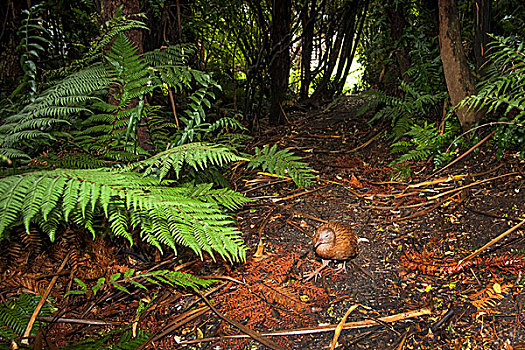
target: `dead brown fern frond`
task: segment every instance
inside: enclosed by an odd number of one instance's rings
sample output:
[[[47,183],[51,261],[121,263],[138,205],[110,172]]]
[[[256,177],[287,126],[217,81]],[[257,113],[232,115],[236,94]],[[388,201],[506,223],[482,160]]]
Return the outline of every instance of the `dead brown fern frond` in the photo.
[[[478,292],[474,294],[469,296],[470,302],[477,308],[478,312],[485,312],[490,313],[500,300],[504,299],[506,294],[510,293],[513,286],[513,283],[507,282],[502,284],[503,278],[493,278],[489,284],[485,288]]]

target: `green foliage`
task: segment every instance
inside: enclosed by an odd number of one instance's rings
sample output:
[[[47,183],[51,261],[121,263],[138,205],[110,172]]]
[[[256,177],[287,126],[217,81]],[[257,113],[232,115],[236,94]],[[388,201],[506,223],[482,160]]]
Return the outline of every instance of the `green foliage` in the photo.
[[[428,120],[432,116],[440,118],[439,107],[448,96],[445,87],[437,37],[428,36],[424,33],[429,28],[423,29],[410,27],[404,32],[403,37],[404,42],[410,50],[409,55],[411,67],[405,72],[406,76],[404,80],[399,80],[398,92],[396,96],[390,96],[384,91],[371,90],[363,95],[368,97],[368,100],[357,113],[362,114],[372,108],[380,108],[371,120],[384,119],[390,120],[392,127],[391,137],[393,140],[392,153],[402,153],[393,164],[399,164],[406,161],[427,159],[434,155],[434,162],[438,166],[450,158],[450,154],[445,154],[440,148],[450,139],[455,125],[446,119],[445,132],[440,132],[433,123]],[[414,17],[407,20],[416,20]],[[407,172],[403,169],[400,173]]]
[[[144,116],[145,97],[153,91],[157,86],[152,80],[150,72],[141,55],[137,55],[137,49],[131,41],[122,33],[115,37],[111,48],[105,56],[106,61],[105,68],[106,78],[110,83],[102,88],[109,88],[111,98],[109,102],[101,101],[93,105],[93,109],[99,111],[82,122],[84,128],[75,134],[78,145],[88,153],[95,154],[103,154],[108,159],[133,160],[138,158],[138,154],[145,154],[145,151],[138,149],[137,140],[138,125]]]
[[[271,147],[267,145],[260,149],[256,146],[254,158],[248,163],[248,168],[252,168],[261,167],[263,171],[267,171],[282,176],[288,176],[299,186],[303,186],[307,187],[311,184],[315,177],[312,173],[312,170],[304,163],[299,161],[302,157],[295,156],[290,150],[277,150],[277,146],[276,144]]]
[[[122,4],[116,11],[114,16],[110,20],[106,22],[102,28],[101,33],[93,42],[84,58],[76,63],[77,66],[85,66],[85,65],[101,58],[105,48],[112,42],[113,38],[122,35],[127,31],[132,30],[149,30],[141,19],[144,18],[144,14],[139,14],[127,15],[122,13]]]
[[[28,159],[43,147],[48,147],[53,140],[70,136],[60,130],[59,125],[69,125],[72,114],[84,115],[93,113],[87,106],[101,100],[94,96],[94,92],[108,86],[110,79],[107,74],[105,67],[99,64],[71,75],[45,91],[32,102],[27,105],[19,112],[5,118],[0,128],[0,154],[13,159]]]
[[[19,340],[27,327],[30,318],[33,312],[41,298],[39,295],[22,294],[18,299],[14,299],[6,300],[4,303],[0,304],[0,340]],[[38,316],[50,316],[56,309],[47,302],[45,302]],[[42,324],[38,319],[33,326],[30,335],[35,336],[37,331],[41,328]]]
[[[63,222],[70,222],[85,228],[95,235],[93,227],[94,219],[100,214],[108,219],[113,234],[125,238],[133,244],[132,231],[140,228],[140,235],[142,239],[162,251],[162,243],[175,251],[177,244],[187,246],[201,257],[204,250],[212,256],[215,251],[228,260],[245,260],[245,251],[240,232],[232,227],[232,220],[222,212],[220,206],[236,208],[243,203],[240,195],[234,192],[221,195],[206,185],[176,185],[166,180],[159,182],[155,177],[144,177],[136,173],[108,171],[104,169],[86,170],[60,170],[37,172],[7,177],[0,180],[0,237],[5,238],[6,229],[10,226],[23,223],[27,231],[31,223],[38,224],[53,242],[56,231]]]
[[[500,157],[504,149],[514,145],[523,150],[525,143],[525,55],[524,44],[513,37],[504,38],[493,36],[494,41],[491,43],[488,58],[487,75],[480,84],[478,93],[465,99],[458,104],[457,108],[486,109],[487,114],[502,115],[498,120],[498,130],[494,137],[498,146],[497,152]]]
[[[104,278],[100,278],[92,288],[93,294],[96,295],[98,291],[106,285],[110,285],[117,289],[129,294],[131,294],[127,288],[122,285],[125,284],[148,291],[147,284],[158,286],[165,285],[172,286],[177,286],[196,289],[209,287],[215,280],[201,279],[190,274],[175,271],[159,270],[142,273],[136,273],[135,269],[130,269],[122,274],[118,273],[112,274],[107,282]],[[66,296],[70,294],[75,295],[84,295],[87,291],[87,285],[81,280],[75,277],[75,281],[79,286],[81,290],[72,290],[67,293]]]
[[[140,328],[133,332],[130,325],[126,327],[120,327],[97,337],[91,337],[82,341],[70,344],[62,348],[64,350],[76,350],[80,349],[85,350],[134,350],[147,341],[150,336]]]
[[[505,107],[504,114],[508,114],[513,108],[517,110],[516,117],[521,119],[525,114],[525,98],[524,94],[525,88],[525,60],[523,43],[515,42],[515,37],[503,38],[493,36],[495,41],[491,43],[490,47],[489,56],[490,64],[487,68],[487,77],[481,82],[478,94],[465,99],[457,108],[466,107],[476,109],[486,108],[488,113],[494,112],[500,107]]]
[[[396,142],[391,145],[392,149],[392,153],[402,153],[402,155],[395,160],[392,165],[408,161],[420,161],[428,159],[430,156],[434,156],[434,164],[439,167],[451,159],[452,154],[443,152],[441,148],[450,137],[450,133],[448,132],[441,133],[434,125],[424,122],[422,126],[415,123],[405,135],[407,140],[403,139]]]
[[[38,13],[42,8],[42,4],[38,4],[27,10],[21,11],[27,16],[22,20],[22,24],[18,31],[18,35],[22,37],[17,48],[22,52],[20,60],[24,75],[22,81],[11,95],[11,98],[15,98],[23,93],[27,92],[27,100],[33,103],[37,90],[37,63],[41,54],[46,52],[46,47],[49,43],[48,37],[49,35],[48,31],[41,25],[42,19],[38,17]]]
[[[210,165],[217,165],[222,166],[230,162],[248,160],[247,158],[241,157],[235,154],[232,149],[226,146],[206,143],[193,143],[175,147],[159,153],[148,159],[129,166],[126,169],[144,170],[145,175],[157,174],[161,181],[171,171],[175,171],[175,177],[179,178],[183,165],[186,164],[198,171],[203,170]]]

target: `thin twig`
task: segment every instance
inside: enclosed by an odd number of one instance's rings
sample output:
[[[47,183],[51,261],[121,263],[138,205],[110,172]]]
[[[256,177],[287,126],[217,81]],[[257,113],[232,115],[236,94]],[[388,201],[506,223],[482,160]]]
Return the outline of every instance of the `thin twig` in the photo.
[[[42,317],[37,317],[37,320],[46,322],[51,323],[60,323],[81,324],[97,326],[119,325],[119,323],[115,322],[111,322],[99,320],[82,319],[62,318],[56,318],[52,316],[40,316]]]
[[[175,104],[173,94],[171,90],[172,89],[168,87],[168,92],[171,104],[174,117],[177,128],[178,129],[180,128],[178,118],[177,116]]]
[[[275,203],[283,201],[290,199],[293,199],[297,197],[301,196],[317,191],[326,187],[330,186],[331,185],[326,185],[314,189],[305,191],[281,198],[271,200]]]
[[[499,124],[512,125],[523,127],[525,127],[525,124],[514,123],[510,122],[491,122],[489,123],[483,124],[470,129],[466,131],[460,135],[455,138],[447,148],[446,152],[448,152],[451,146],[460,138],[468,133],[469,133],[475,130],[483,127],[495,125]]]
[[[270,348],[275,350],[279,350],[284,349],[277,344],[269,339],[268,339],[263,336],[258,332],[251,329],[245,326],[238,322],[228,318],[218,311],[209,301],[206,297],[196,290],[195,289],[195,293],[201,297],[201,298],[212,311],[220,318],[226,322],[234,326],[243,332],[250,337],[264,345]]]
[[[204,306],[199,308],[191,310],[180,315],[167,326],[166,326],[162,332],[156,335],[152,335],[147,341],[139,346],[136,350],[142,350],[146,348],[151,342],[156,341],[169,334],[179,327],[209,311],[209,306]]]
[[[347,319],[351,312],[353,312],[356,308],[360,306],[360,304],[357,304],[353,305],[348,309],[343,317],[337,326],[334,333],[334,337],[333,338],[330,346],[330,350],[334,350],[337,344],[338,339],[340,334]]]
[[[57,272],[57,276],[54,276],[51,280],[42,296],[33,313],[30,319],[23,335],[21,343],[25,345],[29,345],[29,340],[28,338],[35,321],[39,313],[57,280],[60,273],[64,268],[72,252],[69,252],[64,259]]]
[[[465,258],[458,262],[458,265],[461,265],[463,262],[476,256],[483,251],[508,235],[517,229],[524,224],[525,224],[525,220],[522,220],[521,222],[515,225],[486,244]]]
[[[366,142],[363,144],[345,153],[352,153],[357,151],[367,146],[378,138],[384,133],[384,129],[381,131]]]
[[[518,174],[518,172],[511,172],[513,173],[509,173],[494,177],[474,182],[467,185],[444,192],[434,196],[426,198],[429,200],[437,199],[438,198],[452,193],[457,192],[470,187],[476,186],[480,184],[494,180],[501,178]]]
[[[297,335],[323,333],[335,331],[337,325],[325,325],[327,326],[322,326],[306,328],[301,328],[271,332],[261,333],[262,336],[282,336]],[[378,320],[388,323],[399,321],[411,318],[432,314],[431,310],[427,308],[424,308],[379,318]],[[179,345],[197,343],[214,341],[228,339],[248,338],[250,336],[243,334],[238,334],[236,335],[207,338],[185,341],[179,343]],[[377,321],[371,320],[363,320],[365,321],[360,321],[345,323],[341,329],[356,329],[372,327],[380,325]]]
[[[438,170],[431,175],[434,175],[438,174],[440,173],[451,166],[459,161],[469,154],[482,144],[485,142],[492,136],[496,133],[496,130],[492,132],[480,141],[475,145],[473,146],[463,154],[459,157],[444,167]]]
[[[389,221],[391,222],[395,222],[402,221],[410,219],[424,215],[427,213],[432,211],[440,206],[444,201],[440,201],[435,205],[429,208],[421,210],[413,214],[406,216],[407,217],[393,218]]]

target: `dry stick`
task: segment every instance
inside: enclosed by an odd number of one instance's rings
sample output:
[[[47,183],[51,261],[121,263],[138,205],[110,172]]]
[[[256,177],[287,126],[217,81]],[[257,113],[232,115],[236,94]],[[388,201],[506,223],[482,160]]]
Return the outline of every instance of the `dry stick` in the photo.
[[[183,325],[187,323],[200,316],[206,312],[209,311],[209,307],[205,306],[192,310],[190,309],[198,302],[195,301],[186,306],[184,310],[189,310],[178,316],[167,325],[163,329],[159,334],[150,336],[147,341],[137,348],[137,350],[141,350],[147,347],[151,342],[156,341]],[[223,282],[218,286],[209,291],[208,291],[206,295],[210,295],[229,283]],[[151,306],[147,311],[151,310],[155,308],[155,306]]]
[[[454,181],[458,181],[468,176],[469,175],[458,175],[450,176],[451,175],[443,177],[434,180],[426,181],[415,184],[408,185],[409,188],[413,188],[426,187],[426,186],[449,182]]]
[[[261,333],[262,336],[283,336],[296,335],[311,334],[335,331],[337,325],[327,325],[313,328],[302,328],[279,331],[271,332]],[[422,309],[410,311],[380,318],[377,320],[388,323],[426,315],[432,314],[431,310],[427,308],[422,308]],[[343,325],[342,329],[353,329],[366,328],[380,325],[381,324],[374,320],[367,320],[363,321],[359,321],[347,323]],[[179,345],[214,341],[228,339],[248,338],[249,335],[239,334],[237,335],[208,338],[180,342]]]
[[[179,316],[174,320],[166,327],[164,329],[161,333],[157,335],[153,335],[145,342],[136,349],[138,350],[143,350],[152,342],[160,339],[186,323],[189,322],[205,313],[210,310],[208,306],[204,306],[199,308],[189,311]]]
[[[247,284],[241,281],[229,276],[221,275],[206,275],[204,276],[197,276],[198,278],[205,279],[212,279],[225,280],[241,284],[242,285],[247,285]]]
[[[354,265],[356,267],[367,276],[374,281],[375,281],[375,278],[367,271],[353,260],[351,260],[350,263]]]
[[[337,326],[334,333],[334,336],[331,343],[330,350],[334,350],[337,344],[338,339],[341,332],[346,321],[346,320],[351,312],[353,312],[356,308],[360,306],[360,304],[357,304],[353,305],[348,309],[343,317]]]
[[[457,140],[468,133],[469,133],[483,127],[501,124],[512,125],[523,127],[525,126],[525,124],[514,123],[510,122],[492,122],[484,124],[483,124],[470,129],[464,132],[460,135],[455,138],[447,148],[446,152],[450,151],[449,150],[455,142]]]
[[[309,190],[291,195],[286,197],[280,198],[273,200],[271,200],[275,203],[286,200],[295,198],[301,196],[317,191],[326,187],[331,186],[329,185],[324,185],[326,186],[322,186],[315,189]]]
[[[258,232],[259,238],[259,239],[256,251],[254,255],[255,258],[259,258],[263,256],[263,254],[264,248],[262,235],[265,228],[268,223],[273,212],[275,211],[276,207],[272,207],[262,222]]]
[[[475,145],[473,146],[467,151],[462,155],[444,167],[437,171],[432,174],[432,176],[440,173],[446,169],[459,161],[469,154],[478,147],[485,142],[492,136],[496,133],[496,130],[492,132],[480,141]]]
[[[517,172],[511,172],[513,173],[509,173],[494,177],[478,181],[475,182],[455,189],[444,192],[434,196],[426,198],[429,200],[437,199],[438,198],[452,193],[460,191],[464,189],[478,185],[487,182],[501,178],[505,177],[520,174]]]
[[[29,341],[28,337],[34,324],[35,320],[44,304],[52,289],[58,278],[60,273],[64,268],[66,264],[69,259],[71,253],[69,252],[64,259],[62,263],[57,272],[57,275],[52,278],[41,298],[34,311],[30,319],[28,324],[22,337],[23,338],[21,343],[25,345],[29,345]]]
[[[395,218],[390,219],[390,222],[394,222],[407,220],[410,219],[424,215],[429,212],[432,211],[440,206],[444,201],[445,200],[438,202],[437,204],[429,208],[421,210],[415,213],[405,217]]]
[[[181,128],[179,126],[179,122],[177,116],[176,109],[172,92],[170,88],[168,86],[168,91],[171,104],[173,113],[175,120],[177,128]]]
[[[525,220],[522,220],[521,222],[515,225],[486,244],[465,258],[458,262],[458,265],[461,265],[464,261],[472,258],[476,256],[480,253],[500,240],[517,229],[524,224],[525,224]]]
[[[383,134],[384,130],[384,129],[377,134],[373,137],[363,144],[347,152],[347,153],[351,153],[359,150],[367,146],[378,138]]]
[[[310,215],[301,211],[299,211],[293,208],[289,205],[287,205],[283,206],[283,208],[293,215],[296,216],[305,218],[325,223],[328,223],[328,221],[321,219],[315,216]]]
[[[409,333],[410,332],[406,331],[400,343],[396,348],[395,350],[402,350],[404,347],[404,345],[406,341],[407,337]]]
[[[46,322],[51,323],[60,323],[81,324],[97,326],[119,325],[121,323],[97,320],[83,319],[61,318],[57,318],[50,316],[43,316],[41,317],[37,317],[37,320]]]
[[[275,350],[279,350],[283,349],[277,344],[269,339],[266,338],[256,331],[252,330],[238,322],[235,321],[228,318],[219,312],[209,301],[206,297],[196,290],[195,289],[195,293],[200,296],[209,308],[220,318],[226,322],[234,326],[252,338],[258,341],[264,345],[270,348]]]

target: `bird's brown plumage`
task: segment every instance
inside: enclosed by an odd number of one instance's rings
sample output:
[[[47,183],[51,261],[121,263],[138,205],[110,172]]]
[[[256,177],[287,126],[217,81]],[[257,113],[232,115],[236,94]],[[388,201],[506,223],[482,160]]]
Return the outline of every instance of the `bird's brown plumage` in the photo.
[[[314,248],[317,254],[324,259],[342,260],[346,260],[356,256],[357,255],[358,239],[356,235],[350,226],[339,222],[330,222],[318,228],[313,238]]]

